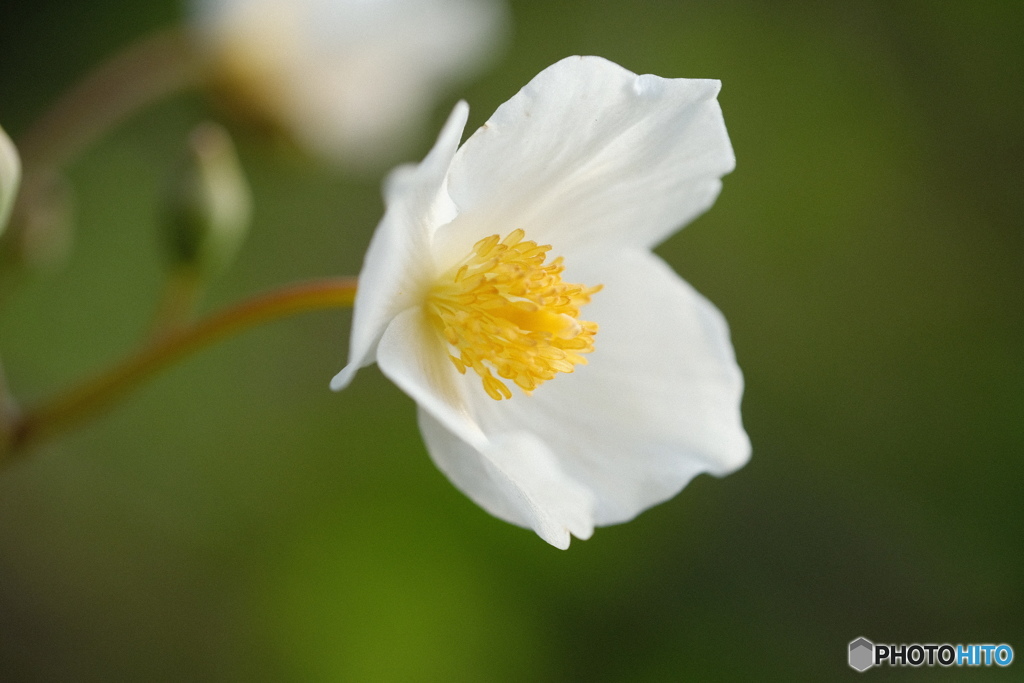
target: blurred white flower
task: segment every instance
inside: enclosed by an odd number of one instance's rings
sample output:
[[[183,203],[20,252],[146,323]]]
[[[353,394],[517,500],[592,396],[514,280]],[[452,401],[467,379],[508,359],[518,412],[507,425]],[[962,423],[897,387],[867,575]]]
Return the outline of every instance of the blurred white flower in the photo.
[[[16,198],[21,176],[21,168],[19,156],[16,148],[2,127],[0,127],[0,235],[3,234]]]
[[[210,61],[214,81],[237,104],[256,116],[284,129],[300,143],[325,156],[353,166],[371,167],[392,159],[447,86],[474,73],[500,40],[506,11],[499,0],[192,0],[199,45]]]
[[[742,381],[722,314],[649,250],[712,205],[735,160],[716,98],[720,82],[639,76],[599,57],[571,57],[543,70],[458,149],[469,108],[458,104],[425,161],[395,170],[385,187],[387,210],[367,252],[355,306],[349,364],[331,383],[334,390],[346,386],[359,367],[372,363],[417,401],[421,429],[433,460],[458,488],[496,517],[533,529],[549,543],[565,549],[572,535],[588,539],[595,525],[617,524],[676,494],[699,472],[725,475],[746,463],[751,449],[739,415]],[[564,258],[545,263],[548,249]]]

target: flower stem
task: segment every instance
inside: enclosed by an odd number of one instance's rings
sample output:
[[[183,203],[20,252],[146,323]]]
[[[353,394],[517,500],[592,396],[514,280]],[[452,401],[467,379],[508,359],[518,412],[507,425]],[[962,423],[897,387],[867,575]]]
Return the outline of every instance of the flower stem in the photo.
[[[306,311],[352,306],[357,284],[355,278],[335,278],[301,283],[265,293],[215,314],[189,327],[168,333],[125,361],[41,405],[26,410],[14,419],[8,433],[6,453],[0,437],[0,466],[8,464],[13,454],[24,453],[28,446],[57,433],[88,417],[137,386],[151,375],[187,355],[224,338],[271,320]]]
[[[195,269],[185,268],[171,268],[167,275],[161,297],[150,328],[150,339],[154,341],[173,332],[187,327],[201,298],[205,283],[201,276]]]

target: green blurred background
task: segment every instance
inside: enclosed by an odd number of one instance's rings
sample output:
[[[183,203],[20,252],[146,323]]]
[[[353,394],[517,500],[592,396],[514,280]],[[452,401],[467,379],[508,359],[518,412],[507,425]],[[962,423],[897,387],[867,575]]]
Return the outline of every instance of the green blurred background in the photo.
[[[567,54],[600,54],[638,73],[722,79],[721,101],[739,162],[715,207],[658,251],[726,313],[746,380],[744,419],[755,449],[749,466],[724,480],[700,477],[675,499],[561,553],[525,530],[492,519],[457,492],[431,464],[417,433],[413,403],[372,369],[341,395],[326,389],[346,355],[349,313],[325,312],[279,322],[224,343],[167,371],[104,417],[38,450],[29,461],[0,474],[0,681],[600,681],[827,680],[858,675],[846,666],[846,643],[861,635],[877,642],[1009,643],[1024,658],[1023,500],[1024,210],[1024,7],[1018,2],[608,2],[515,2],[509,47],[481,78],[437,106],[434,131],[458,95],[471,102],[471,130],[541,69]],[[161,282],[156,207],[191,126],[219,113],[194,94],[149,107],[72,166],[79,227],[67,267],[20,290],[0,312],[0,345],[15,392],[26,400],[42,397],[127,353],[143,333]],[[255,227],[234,269],[214,284],[206,306],[212,309],[267,287],[316,276],[355,273],[381,209],[378,177],[353,177],[273,145],[231,123],[255,194]],[[0,12],[0,121],[15,138],[56,96],[107,55],[182,15],[176,1],[6,2]],[[1020,679],[1024,660],[1004,670],[871,670],[873,678]],[[420,157],[432,140],[426,135],[408,157]]]

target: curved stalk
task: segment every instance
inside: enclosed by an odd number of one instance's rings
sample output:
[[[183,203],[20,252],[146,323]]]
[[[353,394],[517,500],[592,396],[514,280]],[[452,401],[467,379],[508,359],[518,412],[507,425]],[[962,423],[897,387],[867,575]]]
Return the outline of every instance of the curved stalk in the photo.
[[[16,416],[8,429],[6,451],[0,442],[0,466],[9,463],[13,454],[23,454],[29,446],[70,427],[97,412],[142,383],[147,378],[185,356],[226,337],[275,319],[307,311],[352,306],[357,284],[355,278],[335,278],[302,283],[265,293],[215,314],[189,327],[175,331],[157,339],[135,355],[64,393]]]

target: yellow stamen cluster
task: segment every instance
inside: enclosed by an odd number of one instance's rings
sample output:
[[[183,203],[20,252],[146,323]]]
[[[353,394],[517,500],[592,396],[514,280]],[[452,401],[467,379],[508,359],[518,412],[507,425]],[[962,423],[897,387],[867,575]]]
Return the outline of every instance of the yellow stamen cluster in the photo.
[[[512,381],[528,393],[560,372],[572,373],[576,364],[587,364],[582,354],[593,352],[597,323],[579,320],[580,310],[602,286],[589,287],[562,282],[563,260],[560,256],[545,266],[546,255],[552,246],[524,240],[525,232],[518,228],[504,238],[493,235],[477,242],[469,256],[439,279],[427,297],[426,309],[432,322],[446,341],[456,349],[458,355],[448,355],[461,374],[471,367],[480,377],[485,390],[492,399],[512,398],[512,391],[502,379]]]

